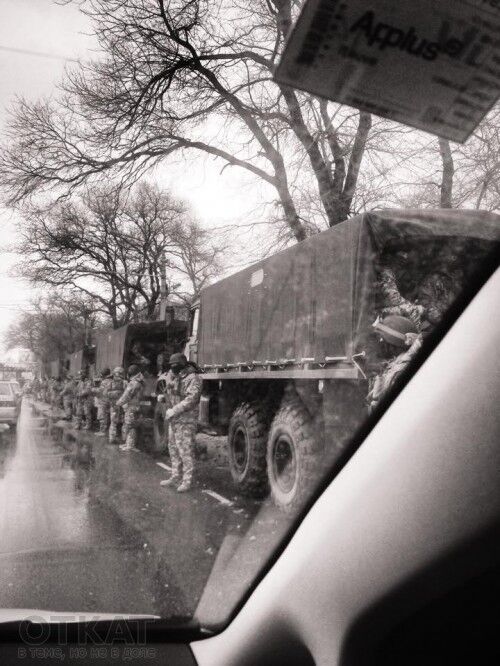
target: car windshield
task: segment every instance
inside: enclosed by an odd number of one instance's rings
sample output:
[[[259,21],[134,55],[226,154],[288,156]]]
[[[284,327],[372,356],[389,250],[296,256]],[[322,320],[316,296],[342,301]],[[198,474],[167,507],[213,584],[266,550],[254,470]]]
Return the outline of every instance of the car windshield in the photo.
[[[148,615],[213,631],[225,626],[296,525],[311,499],[347,458],[354,435],[384,411],[462,293],[474,285],[476,273],[498,252],[500,239],[500,108],[476,80],[474,108],[443,116],[422,78],[445,81],[439,58],[452,59],[451,42],[470,48],[471,32],[438,48],[444,29],[419,47],[412,27],[398,49],[375,42],[374,11],[356,17],[359,1],[345,2],[334,17],[324,2],[307,30],[293,29],[306,3],[271,0],[205,2],[201,0],[83,0],[5,1],[0,47],[5,65],[0,72],[0,179],[4,240],[0,278],[2,315],[0,397],[16,396],[0,408],[0,608],[7,619],[23,608],[47,612]],[[419,93],[396,112],[376,86],[384,83],[364,70],[385,57],[403,58],[404,51],[414,68],[393,76],[398,87],[415,80]],[[356,95],[342,96],[321,68],[340,32],[346,40],[356,32],[356,41],[337,52],[349,61],[337,80],[357,83]],[[299,38],[296,85],[284,80],[285,44]],[[477,114],[466,141],[450,129],[462,114],[465,128]],[[427,98],[418,120],[408,110]],[[337,21],[326,43],[324,24]]]

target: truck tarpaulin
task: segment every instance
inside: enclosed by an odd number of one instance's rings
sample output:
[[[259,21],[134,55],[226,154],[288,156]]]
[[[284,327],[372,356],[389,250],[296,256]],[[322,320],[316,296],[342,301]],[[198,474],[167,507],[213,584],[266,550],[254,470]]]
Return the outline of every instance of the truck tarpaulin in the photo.
[[[408,270],[421,270],[423,252],[435,253],[437,247],[452,243],[469,242],[470,237],[486,245],[500,240],[500,217],[487,212],[447,210],[386,210],[360,215],[312,237],[204,289],[200,301],[201,328],[198,363],[202,366],[218,366],[286,361],[299,363],[309,358],[320,364],[327,358],[350,359],[352,354],[362,351],[376,314],[377,264],[385,251],[393,255],[402,249],[409,252]]]

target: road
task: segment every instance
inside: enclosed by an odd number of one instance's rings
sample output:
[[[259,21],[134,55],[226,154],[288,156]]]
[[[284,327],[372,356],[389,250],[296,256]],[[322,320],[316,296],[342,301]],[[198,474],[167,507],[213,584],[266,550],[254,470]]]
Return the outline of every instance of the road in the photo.
[[[54,421],[35,415],[25,400],[17,430],[0,436],[0,608],[33,608],[69,612],[146,613],[176,619],[190,618],[198,607],[198,615],[220,620],[239,598],[286,528],[286,520],[269,504],[236,496],[224,461],[211,451],[208,460],[198,462],[196,485],[190,493],[179,494],[173,489],[159,487],[160,480],[168,476],[168,459],[156,459],[144,452],[122,452],[94,434],[76,433],[54,427]]]

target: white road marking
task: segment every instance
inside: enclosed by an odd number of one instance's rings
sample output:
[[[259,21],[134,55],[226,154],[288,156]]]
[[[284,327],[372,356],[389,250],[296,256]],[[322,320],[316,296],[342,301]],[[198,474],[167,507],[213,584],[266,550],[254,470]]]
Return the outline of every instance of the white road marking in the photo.
[[[170,472],[171,471],[171,467],[167,465],[166,464],[161,462],[157,462],[156,464],[161,467],[165,469]]]
[[[233,502],[215,492],[211,490],[204,489],[202,492],[208,495],[209,495],[218,501],[222,504],[229,506],[233,506]]]

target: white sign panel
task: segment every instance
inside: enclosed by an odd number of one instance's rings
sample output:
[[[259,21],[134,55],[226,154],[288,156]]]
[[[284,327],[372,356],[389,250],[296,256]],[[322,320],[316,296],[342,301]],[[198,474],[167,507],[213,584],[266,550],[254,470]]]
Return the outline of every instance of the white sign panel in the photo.
[[[278,82],[409,125],[458,142],[464,142],[495,102],[500,95],[500,0],[308,0],[291,35],[275,75]]]

